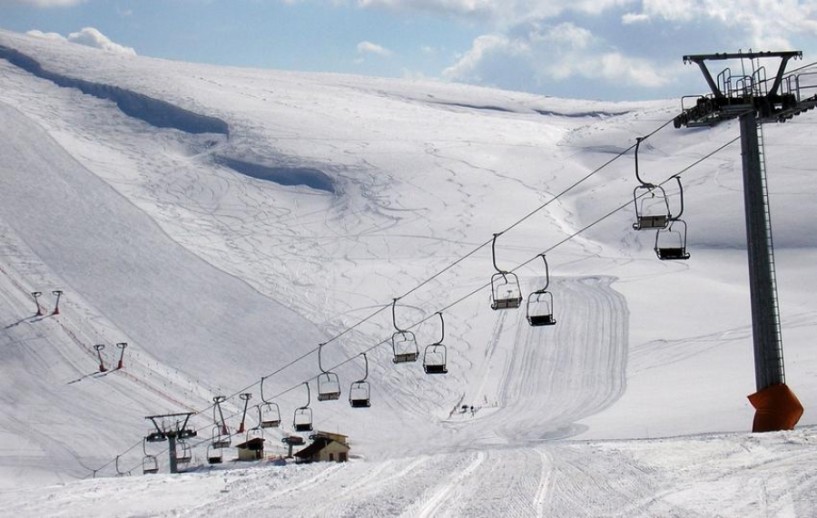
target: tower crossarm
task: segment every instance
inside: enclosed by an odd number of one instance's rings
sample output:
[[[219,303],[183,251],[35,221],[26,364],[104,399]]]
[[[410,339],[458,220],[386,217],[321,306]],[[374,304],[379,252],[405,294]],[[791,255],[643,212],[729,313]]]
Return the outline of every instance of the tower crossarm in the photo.
[[[780,121],[785,120],[813,107],[813,99],[799,101],[799,93],[783,87],[786,67],[791,59],[802,58],[802,51],[748,52],[687,55],[682,58],[685,63],[693,63],[698,65],[711,91],[710,95],[698,97],[694,106],[684,109],[674,120],[675,127],[690,126],[714,125],[722,121],[736,118],[748,112],[755,112],[761,121]],[[732,77],[728,68],[717,77],[724,85],[714,79],[707,65],[707,61],[724,61],[727,60],[748,60],[752,63],[753,75],[738,78],[738,88],[733,88]],[[755,68],[755,61],[768,58],[778,58],[780,62],[776,73],[771,81],[771,86],[766,89],[767,82],[763,67]]]

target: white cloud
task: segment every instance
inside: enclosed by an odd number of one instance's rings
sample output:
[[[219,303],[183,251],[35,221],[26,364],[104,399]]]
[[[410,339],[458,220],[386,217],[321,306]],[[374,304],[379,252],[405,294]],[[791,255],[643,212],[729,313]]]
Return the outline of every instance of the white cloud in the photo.
[[[817,0],[783,0],[779,1],[757,0],[643,0],[642,13],[633,13],[654,20],[660,20],[677,23],[686,23],[698,20],[714,22],[724,28],[741,30],[746,33],[745,43],[757,49],[772,50],[784,50],[791,47],[790,42],[791,38],[800,35],[812,38],[817,34]]]
[[[443,76],[450,80],[547,93],[547,86],[577,80],[588,79],[618,86],[649,88],[665,86],[670,80],[671,75],[663,70],[659,70],[647,60],[627,56],[606,46],[603,40],[595,37],[587,30],[568,22],[550,27],[536,27],[524,34],[514,37],[501,34],[484,35],[475,39],[470,49],[458,59],[456,63],[444,70]]]
[[[367,41],[363,41],[357,44],[357,52],[360,54],[370,54],[379,56],[384,57],[389,57],[394,53],[390,50],[385,48],[380,45]]]
[[[66,41],[65,37],[59,34],[54,32],[50,32],[46,33],[38,30],[31,30],[26,32],[27,35],[43,38],[61,41]]]
[[[627,25],[648,22],[650,18],[649,16],[643,13],[625,13],[621,18],[622,24]]]
[[[79,44],[108,51],[130,55],[136,55],[135,49],[123,46],[113,42],[98,30],[94,28],[87,27],[78,32],[70,33],[67,38],[68,41]]]
[[[557,45],[574,49],[580,49],[588,47],[594,40],[593,34],[588,30],[577,26],[570,22],[565,22],[543,31],[539,30],[530,32],[529,37],[532,41],[556,44]]]
[[[128,55],[137,55],[133,48],[120,45],[112,41],[98,30],[94,28],[87,27],[78,32],[71,33],[66,37],[54,32],[45,33],[38,30],[32,30],[27,32],[28,35],[45,38],[70,42],[103,50]]]
[[[83,3],[87,0],[0,0],[0,7],[12,5],[28,5],[41,8],[60,7],[67,7]]]
[[[577,12],[585,14],[597,15],[614,7],[635,4],[637,0],[354,0],[353,4],[361,8],[381,8],[397,10],[407,10],[422,11],[459,17],[480,18],[501,28],[532,20],[555,17],[567,12]]]
[[[505,65],[509,65],[513,62],[521,61],[523,65],[531,56],[530,48],[519,40],[513,40],[503,35],[481,35],[475,39],[471,48],[453,65],[443,71],[443,76],[448,79],[465,82],[495,85],[501,85],[496,79],[496,72],[502,70]]]

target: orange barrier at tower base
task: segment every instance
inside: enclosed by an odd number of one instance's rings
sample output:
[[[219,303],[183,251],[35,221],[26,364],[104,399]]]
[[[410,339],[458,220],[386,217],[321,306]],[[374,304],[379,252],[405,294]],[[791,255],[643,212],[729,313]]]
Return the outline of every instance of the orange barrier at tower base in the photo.
[[[756,410],[752,432],[765,432],[787,430],[792,430],[802,416],[804,409],[801,403],[787,385],[783,384],[770,386],[753,394],[748,396],[749,401]]]

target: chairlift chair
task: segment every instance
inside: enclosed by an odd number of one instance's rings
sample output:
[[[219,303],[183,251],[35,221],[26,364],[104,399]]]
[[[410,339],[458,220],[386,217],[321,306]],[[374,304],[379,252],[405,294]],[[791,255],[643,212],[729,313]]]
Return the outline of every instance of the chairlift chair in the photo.
[[[228,434],[223,434],[220,426],[214,426],[212,430],[211,439],[211,443],[214,448],[220,449],[228,447],[231,445],[231,436]]]
[[[680,209],[677,215],[673,216],[670,220],[668,226],[664,229],[657,229],[656,234],[654,249],[658,258],[662,260],[684,260],[689,259],[690,255],[687,251],[686,247],[687,239],[687,226],[686,222],[680,219],[684,211],[684,198],[683,187],[679,176],[676,175],[675,178],[678,184],[680,203]]]
[[[527,303],[527,318],[529,325],[534,327],[551,325],[555,325],[556,321],[553,316],[553,294],[544,290],[540,290],[530,294]]]
[[[640,230],[666,228],[672,216],[666,191],[661,186],[646,182],[639,176],[638,157],[638,152],[640,144],[645,137],[638,137],[635,149],[635,174],[639,184],[633,192],[636,221],[632,226],[634,230]]]
[[[158,463],[158,459],[153,455],[146,455],[143,459],[143,474],[153,474],[158,473],[159,469]]]
[[[221,464],[223,461],[223,448],[217,447],[214,443],[210,443],[207,447],[207,460],[209,464]]]
[[[258,405],[259,413],[259,421],[262,428],[276,428],[280,426],[281,420],[280,409],[278,404],[267,400],[264,395],[264,384],[265,378],[262,377],[261,382],[260,392],[263,403]]]
[[[686,249],[686,241],[687,225],[683,220],[677,219],[673,219],[667,228],[656,231],[656,236],[654,249],[658,258],[662,260],[684,260],[689,259],[690,255]]]
[[[144,438],[142,443],[144,456],[142,464],[143,470],[143,474],[153,474],[158,473],[159,469],[157,456],[148,453],[146,444],[148,443],[147,438]]]
[[[526,308],[526,314],[529,325],[535,327],[542,326],[555,325],[556,322],[553,316],[553,295],[548,291],[549,283],[549,269],[545,254],[540,254],[545,264],[545,286],[529,295]]]
[[[321,372],[317,379],[318,392],[317,401],[338,400],[341,393],[339,379],[337,374],[323,369],[321,361],[321,355],[322,347],[326,344],[319,344],[318,355],[319,368]]]
[[[641,230],[662,229],[667,227],[671,218],[669,204],[665,190],[660,186],[650,184],[638,186],[634,189],[634,199],[636,215],[636,222],[632,225],[634,230]]]
[[[312,410],[308,407],[311,401],[311,393],[309,387],[308,382],[303,382],[307,389],[308,400],[306,405],[298,408],[295,410],[293,418],[293,427],[296,432],[309,432],[313,430]]]
[[[352,383],[349,392],[349,398],[350,406],[354,408],[367,408],[371,406],[370,399],[370,385],[367,380],[368,376],[368,361],[366,353],[361,353],[365,362],[365,374],[363,378]]]
[[[493,265],[496,271],[491,278],[491,307],[493,310],[508,309],[516,309],[521,305],[522,297],[520,285],[517,275],[512,272],[502,270],[497,266],[495,245],[496,240],[500,233],[493,234],[492,249],[492,257]]]
[[[245,438],[245,442],[248,442],[254,439],[264,439],[264,432],[262,427],[257,426],[247,430]]]
[[[397,326],[396,319],[396,303],[398,299],[394,298],[392,307],[393,325],[395,329],[391,339],[393,352],[393,363],[397,364],[402,363],[415,362],[419,356],[419,348],[414,333],[408,330],[404,330]]]
[[[445,336],[445,328],[443,316],[441,312],[436,312],[440,316],[441,324],[441,338],[436,342],[427,346],[424,351],[423,366],[426,374],[443,374],[447,373],[447,350],[446,346],[442,344]]]
[[[192,458],[192,449],[188,443],[184,440],[179,440],[176,444],[177,448],[177,452],[176,459],[177,463],[182,464],[187,464],[191,462]],[[181,447],[181,453],[178,452],[179,447]]]

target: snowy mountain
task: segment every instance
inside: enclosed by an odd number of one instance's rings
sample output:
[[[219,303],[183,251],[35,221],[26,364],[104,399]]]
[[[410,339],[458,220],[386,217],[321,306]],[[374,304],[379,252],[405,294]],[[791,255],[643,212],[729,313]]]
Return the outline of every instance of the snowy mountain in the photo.
[[[788,382],[806,408],[797,431],[750,435],[754,384],[738,126],[730,122],[710,129],[676,130],[670,123],[681,107],[677,99],[626,104],[569,100],[443,83],[213,67],[110,53],[69,43],[0,31],[0,347],[1,391],[0,510],[28,516],[279,515],[417,516],[810,515],[815,505],[814,443],[817,439],[817,356],[810,344],[817,318],[812,294],[817,290],[813,113],[764,129]],[[256,426],[262,376],[265,397],[281,406],[282,427],[265,431],[269,455],[283,455],[296,408],[306,405],[308,381],[315,428],[350,436],[353,460],[345,464],[281,465],[267,461],[207,466],[206,457],[216,423],[212,397],[223,394],[226,423],[235,433],[243,413],[239,393],[250,393],[248,427]],[[690,260],[658,261],[653,252],[655,233],[633,231],[634,143],[647,134],[638,154],[642,174],[657,183],[682,174]],[[167,473],[164,445],[142,444],[153,414],[196,411],[188,474],[141,476],[145,454],[155,455]],[[517,271],[525,298],[547,280],[540,253],[546,253],[556,326],[530,327],[522,309],[491,311],[489,296],[493,268]],[[394,364],[391,338],[396,329],[415,333],[420,353],[443,336],[448,374],[426,375],[420,362]],[[352,409],[346,400],[350,384],[363,376],[366,352],[372,407]],[[342,393],[339,401],[316,401],[320,368],[338,374]],[[63,292],[55,315],[55,289]]]

